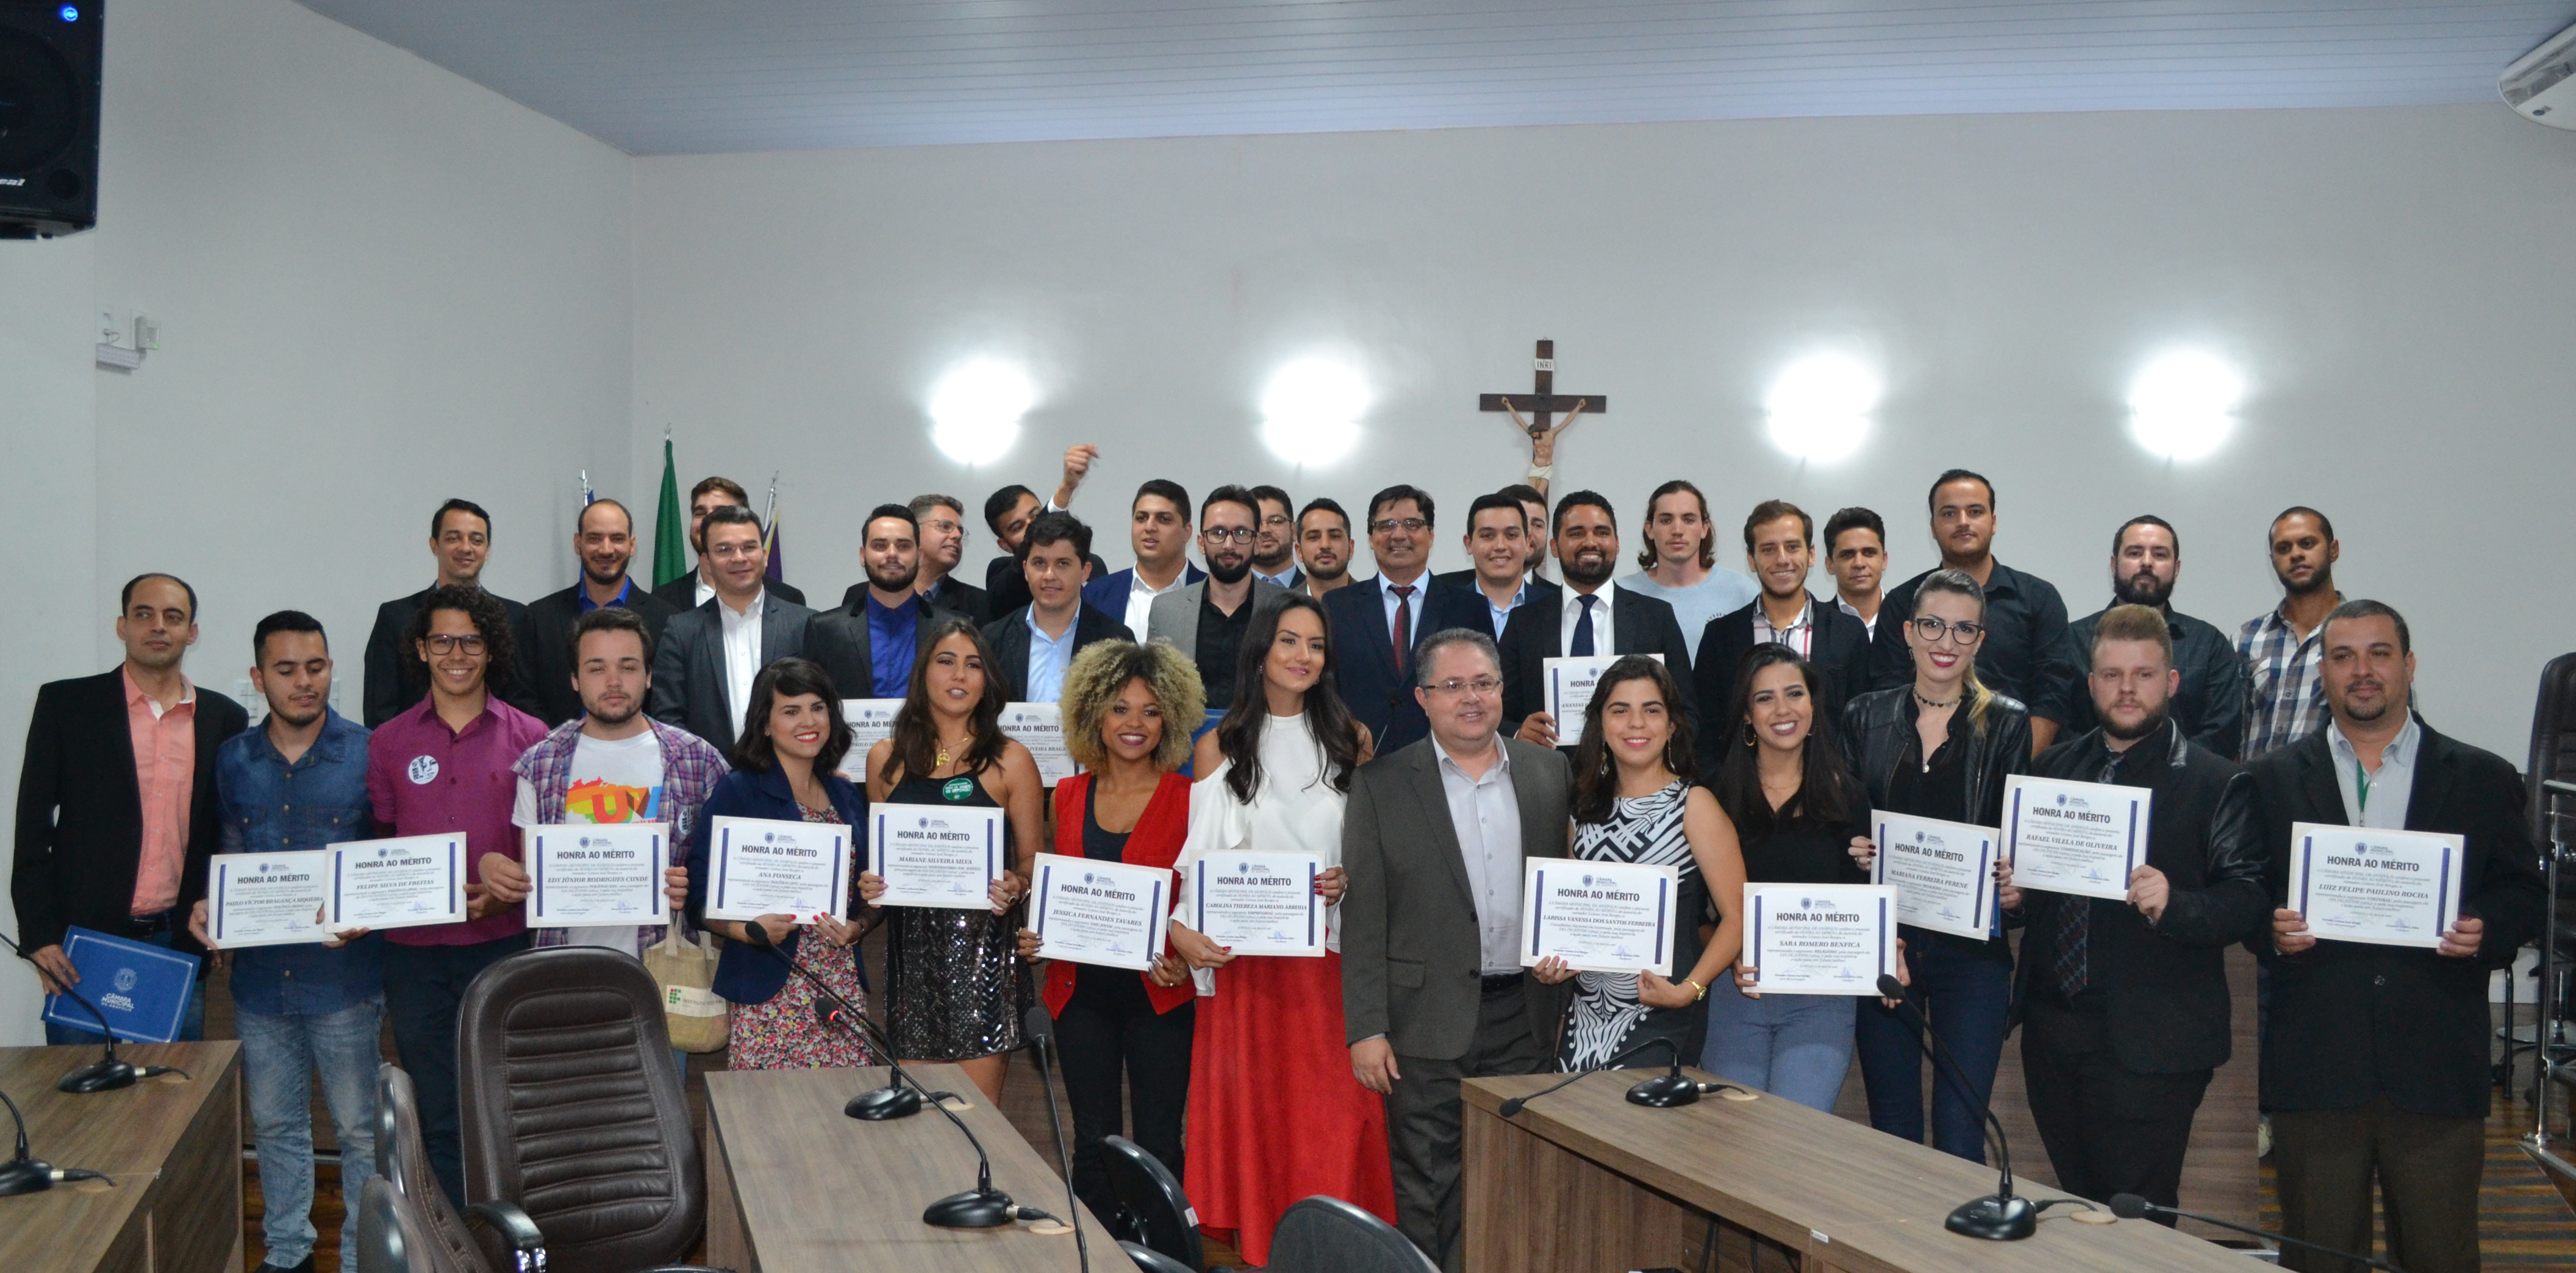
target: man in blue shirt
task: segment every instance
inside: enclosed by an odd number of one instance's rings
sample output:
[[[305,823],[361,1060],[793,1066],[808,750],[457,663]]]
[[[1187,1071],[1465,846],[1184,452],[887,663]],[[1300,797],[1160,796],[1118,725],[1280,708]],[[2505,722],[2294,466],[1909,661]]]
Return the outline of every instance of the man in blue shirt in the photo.
[[[382,1006],[382,940],[357,929],[330,943],[251,947],[232,954],[231,988],[244,1055],[245,1082],[259,1156],[266,1254],[260,1273],[311,1273],[317,1233],[309,1220],[314,1178],[311,1109],[311,1074],[318,1068],[339,1143],[341,1194],[354,1199],[374,1169],[374,1090]],[[280,611],[261,620],[255,629],[252,680],[270,706],[265,726],[235,735],[221,746],[216,759],[216,798],[223,853],[312,850],[370,835],[371,811],[367,785],[369,731],[328,709],[332,664],[321,623],[301,611]],[[354,1206],[341,1232],[341,1268],[356,1268]],[[208,903],[200,900],[190,919],[191,933],[207,944]]]

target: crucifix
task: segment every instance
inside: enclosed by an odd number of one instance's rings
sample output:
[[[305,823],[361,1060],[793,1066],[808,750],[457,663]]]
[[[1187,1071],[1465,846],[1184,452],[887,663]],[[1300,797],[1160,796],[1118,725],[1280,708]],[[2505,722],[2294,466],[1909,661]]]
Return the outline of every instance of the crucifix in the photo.
[[[1539,339],[1535,345],[1533,393],[1524,395],[1489,393],[1480,395],[1480,412],[1505,412],[1515,425],[1526,432],[1532,443],[1531,484],[1544,494],[1552,473],[1553,449],[1557,436],[1587,410],[1597,413],[1607,410],[1607,396],[1594,395],[1578,396],[1559,394],[1553,390],[1554,356],[1552,339]],[[1564,418],[1550,426],[1553,415],[1564,411]]]

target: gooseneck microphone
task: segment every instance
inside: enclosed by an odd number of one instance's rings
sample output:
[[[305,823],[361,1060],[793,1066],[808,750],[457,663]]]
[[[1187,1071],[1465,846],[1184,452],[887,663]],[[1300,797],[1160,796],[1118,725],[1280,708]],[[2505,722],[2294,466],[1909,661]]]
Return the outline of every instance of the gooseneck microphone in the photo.
[[[15,1155],[10,1161],[0,1164],[0,1198],[49,1190],[53,1181],[51,1165],[32,1157],[23,1115],[5,1092],[0,1092],[0,1103],[5,1103],[16,1122]]]
[[[2312,1251],[2392,1273],[2406,1273],[2403,1269],[2392,1263],[2273,1233],[2230,1221],[2155,1204],[2140,1195],[2122,1193],[2113,1195],[2108,1204],[2112,1213],[2122,1219],[2137,1219],[2152,1215],[2162,1215],[2191,1220],[2247,1234],[2268,1241]]]
[[[1678,1044],[1669,1038],[1657,1037],[1616,1053],[1598,1070],[1581,1071],[1528,1096],[1508,1099],[1498,1107],[1497,1114],[1506,1119],[1516,1116],[1531,1100],[1556,1092],[1588,1075],[1612,1068],[1618,1062],[1660,1046],[1671,1052],[1671,1067],[1668,1073],[1643,1080],[1632,1086],[1625,1097],[1631,1103],[1657,1108],[1673,1108],[1696,1103],[1704,1093],[1719,1091],[1747,1092],[1744,1088],[1726,1083],[1701,1084],[1681,1074],[1682,1057]]]
[[[1940,1044],[1935,1030],[1911,1002],[1907,987],[1892,975],[1882,974],[1876,982],[1881,997],[1895,1001],[1900,1009],[1911,1014],[1919,1028],[1918,1043],[1937,1069],[1944,1065],[1964,1096],[1975,1102],[1992,1132],[2000,1165],[1999,1185],[1995,1194],[1973,1199],[1953,1210],[1944,1222],[1950,1232],[1981,1239],[2003,1241],[2029,1238],[2035,1230],[2038,1209],[2027,1199],[2014,1196],[2008,1140],[1989,1100],[1979,1096],[1976,1087]]]
[[[1081,1206],[1073,1186],[1067,1145],[1050,1075],[1050,1054],[1055,1045],[1052,1018],[1043,1004],[1031,1005],[1024,1017],[1024,1037],[1032,1052],[1042,1087],[1046,1093],[1052,1131],[1066,1188],[1068,1210],[1063,1221],[1074,1229],[1080,1266],[1084,1273],[1089,1273],[1087,1242],[1080,1226]]]
[[[73,985],[62,982],[61,993],[81,1005],[99,1021],[105,1041],[102,1059],[78,1067],[64,1074],[57,1082],[57,1089],[65,1093],[84,1094],[115,1090],[131,1086],[140,1078],[152,1074],[177,1072],[168,1067],[140,1067],[118,1059],[115,1035],[102,1011]],[[32,965],[35,961],[30,953],[14,940],[0,935],[0,942]]]
[[[881,1050],[891,1067],[887,1085],[855,1096],[844,1107],[845,1116],[866,1121],[886,1121],[918,1114],[923,1105],[922,1096],[904,1085],[909,1076],[903,1073],[891,1042],[868,1016],[827,984],[794,962],[757,921],[743,924],[749,944],[783,963],[793,975],[802,976],[819,992],[828,997],[838,1010],[831,1016]]]

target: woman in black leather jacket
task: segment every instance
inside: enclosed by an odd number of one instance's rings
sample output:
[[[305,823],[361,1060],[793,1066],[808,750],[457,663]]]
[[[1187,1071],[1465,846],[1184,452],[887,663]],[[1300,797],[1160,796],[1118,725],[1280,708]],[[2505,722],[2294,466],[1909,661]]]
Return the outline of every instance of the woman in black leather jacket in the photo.
[[[1914,612],[1902,634],[1913,656],[1914,683],[1855,697],[1845,706],[1843,740],[1850,769],[1866,787],[1873,808],[1991,828],[1999,826],[2005,777],[2027,771],[2031,753],[2029,713],[2020,701],[1988,691],[1976,678],[1973,660],[1984,635],[1982,589],[1965,571],[1944,568],[1927,576],[1918,587]],[[1946,1073],[1935,1083],[1932,1114],[1933,1144],[1946,1153],[1984,1162],[1984,1123],[1980,1111],[1991,1090],[2006,1031],[2013,966],[1998,907],[1994,924],[1984,941],[1902,925],[1914,1001],[1930,1021],[1942,1045],[1979,1089],[1965,1094]],[[1908,1019],[1875,1001],[1859,1004],[1855,1039],[1875,1128],[1920,1143],[1925,1129],[1918,1034]],[[1867,867],[1876,847],[1865,836],[1852,840],[1851,855]]]

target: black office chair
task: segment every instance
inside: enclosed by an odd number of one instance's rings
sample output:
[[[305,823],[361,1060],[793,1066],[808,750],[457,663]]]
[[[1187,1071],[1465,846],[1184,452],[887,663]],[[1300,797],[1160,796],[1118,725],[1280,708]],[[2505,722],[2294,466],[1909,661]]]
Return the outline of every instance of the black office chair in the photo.
[[[2543,785],[2546,780],[2576,781],[2576,652],[2553,659],[2541,674],[2532,725],[2526,772],[2526,816],[2545,868],[2557,841],[2568,839],[2576,827],[2554,826],[2553,809],[2566,809],[2566,819],[2576,819],[2576,798],[2553,793]],[[2576,871],[2559,870],[2558,892],[2544,921],[2556,929],[2555,967],[2535,969],[2540,1020],[2545,1023],[2565,1014],[2564,968],[2576,951],[2576,909],[2566,905],[2576,897]],[[2562,1027],[2542,1024],[2511,1025],[2519,989],[2515,976],[2506,976],[2506,1026],[2495,1031],[2505,1042],[2504,1055],[2494,1072],[2498,1087],[2509,1086],[2512,1066],[2519,1053],[2536,1050],[2544,1030],[2550,1033],[2549,1059],[2563,1065],[2576,1053]],[[2553,986],[2562,988],[2555,1003],[2551,1002]]]
[[[1149,1247],[1130,1241],[1122,1241],[1117,1244],[1136,1267],[1144,1273],[1196,1273],[1186,1265]]]
[[[369,1184],[383,1183],[397,1199],[377,1221],[387,1273],[495,1273],[498,1269],[522,1267],[543,1255],[543,1239],[533,1222],[514,1205],[500,1202],[479,1203],[460,1212],[452,1206],[432,1172],[421,1133],[416,1094],[408,1073],[389,1063],[380,1063],[377,1090],[376,1133],[376,1176]]]
[[[1178,1179],[1155,1156],[1125,1138],[1113,1135],[1102,1140],[1106,1170],[1120,1214],[1107,1222],[1122,1241],[1134,1241],[1182,1264],[1191,1273],[1204,1273],[1204,1250],[1194,1219],[1195,1214]]]
[[[462,1273],[461,1267],[430,1233],[426,1218],[416,1202],[404,1198],[387,1177],[379,1175],[368,1178],[357,1205],[357,1273]]]
[[[1440,1273],[1439,1266],[1392,1226],[1364,1209],[1339,1199],[1318,1195],[1294,1203],[1282,1216],[1273,1234],[1268,1273]]]

